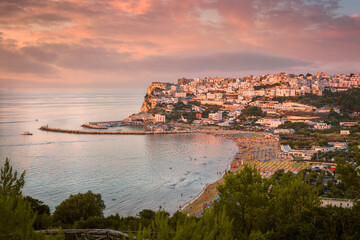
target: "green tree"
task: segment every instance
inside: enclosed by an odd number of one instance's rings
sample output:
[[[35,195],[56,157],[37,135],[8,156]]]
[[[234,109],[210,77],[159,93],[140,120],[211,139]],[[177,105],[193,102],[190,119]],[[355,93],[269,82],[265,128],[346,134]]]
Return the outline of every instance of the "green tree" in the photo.
[[[296,131],[305,129],[309,129],[309,125],[305,124],[307,123],[300,122],[296,122],[286,121],[285,123],[278,126],[278,128],[282,129],[283,128],[288,129],[292,129],[296,130]]]
[[[37,199],[30,197],[32,196],[27,196],[23,199],[29,203],[30,203],[31,209],[35,212],[40,215],[47,214],[49,215],[50,214],[50,210],[49,206],[45,204],[41,201]]]
[[[316,191],[315,187],[304,182],[302,174],[294,178],[292,174],[286,174],[281,177],[279,182],[274,182],[269,192],[270,202],[269,204],[271,209],[270,214],[272,217],[273,230],[276,230],[271,235],[277,239],[295,239],[301,230],[301,226],[295,223],[304,212],[310,212],[320,204],[320,200]]]
[[[261,177],[260,173],[257,172],[255,167],[245,165],[241,171],[235,174],[230,174],[225,177],[225,184],[218,186],[219,200],[215,205],[215,209],[218,210],[224,208],[227,213],[233,221],[234,234],[240,239],[248,239],[250,235],[253,231],[262,230],[266,232],[265,230],[269,208],[268,207],[269,200],[268,193],[270,182],[266,179]]]
[[[0,185],[0,195],[6,197],[15,196],[13,197],[19,198],[22,194],[21,190],[23,187],[25,183],[24,179],[25,175],[25,171],[21,174],[19,178],[18,177],[18,172],[16,171],[13,172],[12,166],[10,165],[10,161],[7,157],[4,164],[4,167],[1,168]]]
[[[281,85],[280,83],[276,83],[274,84],[267,84],[258,86],[254,86],[254,90],[257,90],[270,88],[278,86],[282,86]]]
[[[61,227],[60,226],[58,234],[53,236],[51,235],[46,235],[44,236],[44,240],[64,240],[66,239],[65,234]]]
[[[51,226],[53,221],[53,217],[50,214],[50,210],[49,206],[45,204],[41,201],[30,196],[27,196],[23,199],[29,203],[32,211],[37,214],[36,219],[34,225],[34,229],[38,230],[45,229],[46,229]]]
[[[191,217],[185,217],[184,221],[178,221],[178,222],[175,228],[170,224],[170,220],[168,215],[163,212],[159,211],[153,220],[150,226],[144,228],[140,228],[137,234],[136,239],[172,239],[180,240],[195,239],[218,239],[222,240],[233,239],[232,232],[232,223],[224,210],[217,214],[213,211],[205,211],[204,216],[199,219]],[[134,235],[129,238],[133,239]]]
[[[61,204],[57,206],[55,210],[53,215],[54,217],[54,221],[65,224],[72,224],[76,221],[82,219],[86,220],[88,218],[92,216],[95,217],[99,216],[99,217],[103,216],[103,210],[105,209],[105,205],[102,199],[100,194],[95,194],[90,191],[86,193],[79,193],[75,195],[70,195],[70,197],[62,202]]]
[[[241,116],[255,116],[264,117],[266,116],[266,112],[263,112],[261,108],[256,106],[249,106],[247,107],[242,111]]]
[[[155,215],[156,217],[156,212],[150,209],[145,209],[141,211],[137,214],[140,218],[151,220],[154,219]]]
[[[270,177],[274,180],[280,181],[280,178],[285,174],[286,174],[284,169],[280,169],[276,171],[275,171],[273,175]]]
[[[340,180],[344,187],[346,192],[345,197],[350,198],[356,199],[360,199],[360,169],[358,168],[356,169],[353,164],[346,162],[344,158],[335,157],[335,161],[337,165],[335,171],[339,174],[338,179]]]
[[[7,239],[12,240],[18,239],[25,240],[30,239],[35,236],[34,230],[32,226],[35,220],[36,216],[31,210],[29,204],[21,198],[18,199],[13,196],[8,197],[0,196],[0,239]]]
[[[177,240],[186,239],[219,239],[224,240],[229,239],[233,239],[233,235],[232,222],[230,218],[225,211],[221,211],[217,213],[214,211],[205,211],[203,217],[198,221],[194,218],[187,218],[183,224],[178,224],[176,229],[176,233],[173,239],[179,239]],[[187,236],[184,239],[183,236]]]
[[[0,187],[1,192],[0,197],[0,239],[13,240],[29,240],[44,239],[43,235],[34,231],[33,225],[38,215],[33,211],[29,202],[21,196],[21,190],[25,183],[24,179],[25,171],[21,174],[20,178],[17,177],[17,171],[13,171],[10,161],[6,158],[4,166],[1,170]],[[52,239],[51,237],[46,239]]]
[[[185,213],[178,211],[176,211],[170,219],[169,221],[170,225],[175,229],[178,224],[182,224],[184,223],[186,218],[188,218],[188,217]]]

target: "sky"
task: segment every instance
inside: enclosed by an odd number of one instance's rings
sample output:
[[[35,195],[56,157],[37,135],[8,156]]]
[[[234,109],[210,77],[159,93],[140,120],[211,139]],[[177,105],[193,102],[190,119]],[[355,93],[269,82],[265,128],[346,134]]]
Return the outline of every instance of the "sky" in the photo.
[[[299,74],[306,73],[326,72],[330,74],[356,72],[360,72],[360,0],[97,0],[0,0],[0,88],[139,88],[147,86],[153,81],[162,81],[173,82],[182,77],[190,78],[210,76],[229,77],[239,77],[282,72]]]

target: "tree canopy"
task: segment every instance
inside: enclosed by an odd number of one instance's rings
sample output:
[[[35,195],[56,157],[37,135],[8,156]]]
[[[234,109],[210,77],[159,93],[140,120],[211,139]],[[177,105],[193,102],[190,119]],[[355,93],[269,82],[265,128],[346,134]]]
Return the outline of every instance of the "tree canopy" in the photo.
[[[19,239],[23,240],[34,239],[36,235],[32,226],[35,220],[36,216],[31,210],[29,204],[21,198],[17,199],[13,197],[3,198],[5,197],[0,197],[0,239]]]
[[[340,174],[339,175],[339,179],[345,188],[346,194],[345,192],[345,197],[348,198],[360,200],[360,151],[357,146],[356,148],[356,152],[352,162],[347,162],[344,158],[336,157],[335,160],[337,164],[336,169],[336,173]]]
[[[256,106],[249,106],[247,107],[243,110],[242,111],[241,116],[249,116],[247,117],[253,116],[258,117],[256,116],[260,117],[264,117],[266,116],[266,112],[263,112],[261,108]]]
[[[320,207],[319,191],[322,191],[324,172],[307,169],[295,174],[289,171],[279,170],[269,179],[263,178],[253,165],[245,165],[239,172],[226,175],[224,184],[218,186],[219,199],[213,204],[213,208],[205,210],[202,216],[196,217],[177,212],[172,216],[161,209],[156,213],[152,210],[146,209],[139,212],[137,216],[121,217],[118,214],[104,217],[103,212],[105,206],[100,194],[95,194],[90,191],[72,195],[57,206],[54,214],[50,216],[48,207],[39,200],[28,197],[16,197],[16,193],[9,196],[0,195],[0,239],[32,239],[64,239],[64,235],[46,236],[35,232],[33,226],[36,221],[36,212],[47,217],[47,225],[37,225],[43,229],[53,226],[62,226],[68,228],[107,228],[123,231],[129,231],[130,239],[186,239],[307,239],[360,239],[360,203],[355,201],[353,208],[330,207]],[[336,171],[339,181],[329,179],[326,189],[334,191],[333,187],[340,188],[344,197],[359,199],[360,179],[359,169],[360,159],[359,143],[351,143],[351,148],[354,153],[349,161],[338,157]]]
[[[224,185],[218,186],[219,195],[220,199],[217,203],[217,209],[224,209],[234,221],[234,230],[240,239],[243,238],[249,237],[253,230],[262,229],[266,220],[267,212],[269,211],[268,207],[269,203],[268,190],[270,183],[267,179],[262,178],[260,174],[257,173],[255,168],[246,165],[244,169],[234,175],[232,174],[226,176]]]
[[[275,177],[270,179],[262,178],[260,174],[256,170],[256,168],[246,164],[241,171],[235,174],[227,175],[223,185],[218,186],[219,195],[219,199],[214,208],[218,210],[223,208],[233,221],[233,227],[234,235],[241,239],[248,239],[256,236],[258,237],[263,236],[280,238],[284,237],[289,239],[288,232],[281,230],[284,228],[295,228],[291,230],[294,234],[300,230],[293,225],[295,219],[305,211],[309,211],[319,205],[319,197],[314,187],[303,182],[301,176],[295,178],[291,173],[287,174],[283,173],[276,179]],[[278,236],[273,235],[275,231]]]
[[[13,172],[12,166],[10,165],[10,161],[7,157],[4,164],[4,167],[1,168],[0,183],[0,195],[6,197],[14,196],[16,198],[20,197],[22,194],[21,190],[23,187],[25,183],[24,179],[25,175],[25,170],[18,178],[18,172],[16,171]]]
[[[49,211],[47,206],[42,204],[42,202],[36,199],[30,198],[23,198],[21,190],[25,183],[24,179],[25,171],[18,177],[17,171],[13,171],[12,167],[10,164],[10,160],[6,158],[4,165],[1,169],[0,184],[0,239],[13,240],[30,240],[57,239],[62,240],[65,236],[48,237],[34,231],[33,225],[37,219],[37,212],[33,207],[38,208],[37,210],[41,210],[48,213]],[[29,204],[30,200],[33,204]]]
[[[75,195],[70,195],[70,197],[62,202],[61,204],[56,207],[54,214],[54,221],[59,222],[65,224],[72,224],[76,221],[81,219],[85,220],[90,217],[99,217],[103,216],[103,210],[105,209],[105,205],[102,199],[100,194],[95,194],[90,191],[86,193],[79,193]]]

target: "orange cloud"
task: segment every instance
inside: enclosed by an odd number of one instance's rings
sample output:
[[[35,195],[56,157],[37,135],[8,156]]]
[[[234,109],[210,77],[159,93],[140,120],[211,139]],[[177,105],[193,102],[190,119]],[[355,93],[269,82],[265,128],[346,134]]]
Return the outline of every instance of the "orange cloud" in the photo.
[[[152,1],[150,0],[114,0],[109,3],[109,4],[115,8],[127,13],[136,15],[139,14],[144,14],[150,9]]]
[[[354,53],[360,52],[358,41],[360,37],[360,14],[346,15],[339,15],[335,13],[341,2],[332,0],[293,0],[250,0],[244,1],[222,0],[110,0],[94,1],[82,0],[52,1],[22,0],[18,1],[2,0],[0,4],[0,78],[17,79],[21,82],[33,79],[49,80],[49,84],[83,84],[87,81],[95,84],[102,79],[114,84],[129,83],[135,81],[170,80],[184,75],[193,76],[210,73],[222,75],[263,72],[279,70],[288,71],[307,71],[310,66],[319,70],[343,69],[347,72],[360,67],[360,56]],[[254,67],[245,64],[247,59],[258,60]],[[288,65],[280,59],[285,59],[293,64]],[[276,66],[269,63],[270,59],[274,60]],[[189,66],[199,66],[198,70]],[[214,61],[217,57],[222,61]]]

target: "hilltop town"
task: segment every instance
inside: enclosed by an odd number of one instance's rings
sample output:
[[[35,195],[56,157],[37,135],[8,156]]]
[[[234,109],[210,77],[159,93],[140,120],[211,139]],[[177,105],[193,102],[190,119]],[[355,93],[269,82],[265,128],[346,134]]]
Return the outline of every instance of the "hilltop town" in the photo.
[[[177,83],[159,82],[153,82],[148,88],[140,113],[131,115],[124,121],[128,124],[146,125],[149,130],[161,131],[177,129],[197,129],[201,128],[224,129],[240,129],[271,132],[280,139],[282,145],[280,155],[310,160],[315,153],[339,150],[347,147],[346,141],[359,138],[360,87],[360,73],[356,73],[329,75],[323,72],[314,74],[298,75],[282,73],[259,76],[251,76],[240,78],[227,78],[211,77],[188,79],[184,78],[178,79]]]
[[[242,111],[250,106],[259,107],[262,111],[268,115],[283,116],[283,112],[293,111],[298,113],[303,112],[313,115],[312,113],[326,113],[332,110],[340,114],[339,106],[324,105],[320,108],[310,104],[302,104],[297,100],[304,96],[322,96],[327,93],[343,92],[360,86],[360,73],[338,74],[331,76],[323,72],[313,75],[309,74],[305,75],[299,75],[281,73],[277,74],[271,74],[257,77],[251,76],[240,78],[213,78],[207,77],[203,79],[197,78],[191,79],[179,78],[177,84],[161,82],[154,82],[149,86],[140,112],[153,114],[153,116],[145,114],[135,115],[127,119],[128,121],[159,122],[170,122],[179,121],[197,124],[212,125],[210,124],[228,126],[234,123],[235,118],[241,115]],[[268,126],[273,128],[283,123],[285,119],[281,120],[272,117],[272,121],[264,119],[257,124]],[[320,124],[317,128],[326,128],[329,126]],[[351,112],[356,116],[358,111]],[[178,113],[175,117],[173,113]]]
[[[240,107],[250,103],[254,98],[259,97],[273,98],[276,97],[291,97],[302,96],[306,94],[313,94],[321,96],[326,89],[332,92],[345,91],[351,88],[360,86],[360,73],[338,74],[331,76],[325,73],[321,72],[314,75],[309,74],[305,75],[301,74],[299,75],[280,73],[255,77],[251,75],[247,77],[239,78],[213,78],[207,77],[203,79],[198,78],[190,79],[182,78],[178,80],[177,84],[169,83],[154,82],[149,88],[147,93],[152,97],[153,102],[144,104],[141,111],[147,111],[152,108],[157,104],[174,104],[187,99],[200,101],[203,104]]]

